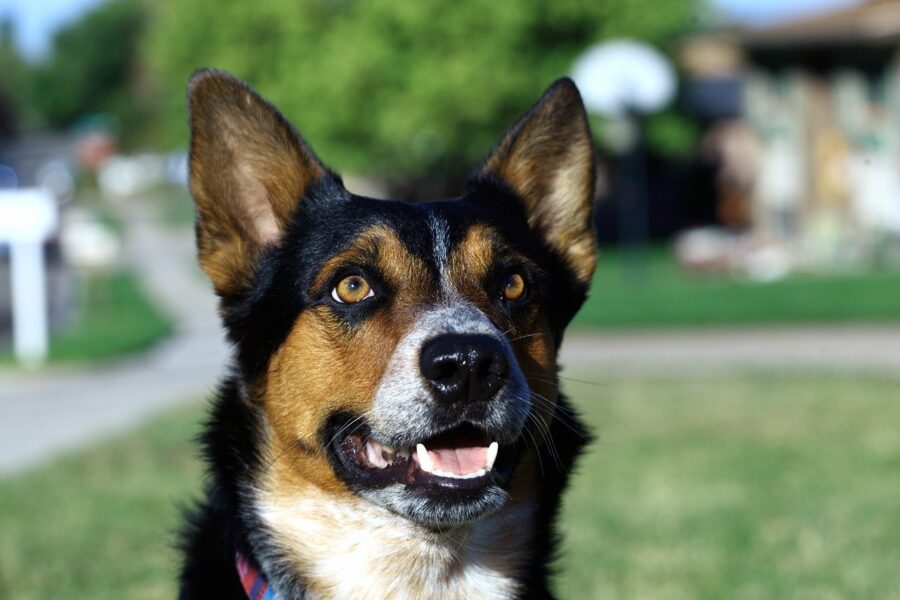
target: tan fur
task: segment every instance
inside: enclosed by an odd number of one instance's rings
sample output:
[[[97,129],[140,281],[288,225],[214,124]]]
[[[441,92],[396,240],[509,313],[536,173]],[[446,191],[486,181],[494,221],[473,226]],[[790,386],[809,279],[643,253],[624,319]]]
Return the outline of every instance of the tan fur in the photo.
[[[199,262],[220,295],[230,295],[247,287],[260,251],[267,245],[277,242],[297,204],[310,183],[324,176],[326,170],[278,111],[245,85],[228,75],[214,71],[202,73],[192,78],[189,90],[189,108],[191,127],[190,183],[197,210],[197,239]]]
[[[548,92],[538,105],[505,135],[485,164],[485,170],[496,174],[509,183],[525,202],[529,223],[567,262],[581,283],[589,281],[595,267],[595,243],[591,220],[594,184],[594,158],[589,126],[576,87],[568,82],[558,84]]]
[[[336,411],[343,410],[362,415],[370,409],[375,393],[394,348],[413,324],[417,315],[415,308],[437,293],[428,285],[430,277],[424,264],[409,253],[393,231],[384,227],[374,227],[362,233],[352,246],[340,252],[326,263],[314,279],[314,287],[321,286],[343,265],[373,259],[380,272],[397,291],[391,310],[380,311],[354,331],[347,331],[330,311],[322,307],[310,309],[301,314],[284,343],[270,361],[265,387],[264,409],[273,432],[273,456],[284,452],[278,463],[291,466],[286,470],[279,470],[281,484],[290,490],[308,481],[336,492],[345,492],[345,487],[336,478],[321,449],[317,436],[327,417]]]

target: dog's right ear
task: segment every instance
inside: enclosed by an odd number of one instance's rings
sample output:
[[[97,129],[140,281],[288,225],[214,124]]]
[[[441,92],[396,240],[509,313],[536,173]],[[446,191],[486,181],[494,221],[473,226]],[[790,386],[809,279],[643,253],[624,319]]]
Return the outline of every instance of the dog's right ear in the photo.
[[[587,286],[594,271],[596,260],[596,244],[592,224],[595,167],[592,139],[587,116],[577,86],[569,79],[563,78],[551,85],[537,103],[514,125],[506,132],[475,178],[489,176],[499,177],[517,193],[525,211],[529,224],[564,261],[580,285]]]
[[[300,200],[311,183],[325,176],[329,173],[292,126],[276,109],[241,81],[222,71],[204,69],[194,73],[188,85],[188,101],[191,137],[190,150],[190,188],[196,204],[196,231],[199,263],[220,296],[229,296],[247,288],[262,250],[268,245],[277,244]]]

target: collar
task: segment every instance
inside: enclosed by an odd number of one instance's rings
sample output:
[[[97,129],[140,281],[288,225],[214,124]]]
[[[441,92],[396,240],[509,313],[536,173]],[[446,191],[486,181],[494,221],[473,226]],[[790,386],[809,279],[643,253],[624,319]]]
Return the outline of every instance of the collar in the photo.
[[[249,600],[278,600],[273,590],[269,589],[268,583],[263,575],[255,569],[248,559],[238,551],[235,558],[237,571],[243,588]]]

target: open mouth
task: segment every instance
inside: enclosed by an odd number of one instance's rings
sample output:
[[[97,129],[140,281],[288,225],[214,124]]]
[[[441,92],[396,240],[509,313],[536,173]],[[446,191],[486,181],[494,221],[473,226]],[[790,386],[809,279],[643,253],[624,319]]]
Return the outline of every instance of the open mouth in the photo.
[[[352,482],[369,486],[383,486],[393,483],[401,483],[411,488],[437,488],[443,490],[476,490],[494,484],[503,484],[508,478],[514,453],[511,444],[501,445],[486,432],[471,424],[465,423],[410,445],[396,447],[377,441],[367,427],[356,429],[333,442],[333,451]]]

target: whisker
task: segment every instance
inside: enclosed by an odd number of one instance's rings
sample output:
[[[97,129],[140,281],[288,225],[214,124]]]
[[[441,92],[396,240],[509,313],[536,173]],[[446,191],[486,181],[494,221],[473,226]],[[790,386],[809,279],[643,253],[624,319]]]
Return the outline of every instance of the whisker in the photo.
[[[546,408],[553,411],[553,416],[563,425],[575,434],[585,440],[584,436],[580,429],[580,424],[577,420],[573,412],[564,408],[558,403],[553,402],[536,392],[531,391],[531,399],[537,402]]]
[[[287,445],[285,448],[270,460],[263,466],[262,471],[265,475],[268,473],[277,461],[287,454],[287,453],[292,447],[291,445]]]
[[[544,374],[535,373],[523,371],[523,374],[530,380],[550,385],[558,389],[560,386],[558,382],[548,377]]]
[[[531,440],[533,446],[535,450],[535,454],[538,460],[540,471],[542,476],[545,475],[539,447],[533,435],[527,427],[523,431],[528,435]],[[529,417],[531,414],[529,412]]]
[[[546,372],[533,371],[523,370],[522,372],[525,376],[536,380],[540,380],[546,383],[552,383],[559,386],[559,383],[549,378]],[[606,387],[609,385],[602,382],[579,379],[558,374],[557,373],[556,378],[564,381],[588,385]]]
[[[555,446],[554,442],[549,434],[549,427],[546,422],[540,414],[535,412],[533,412],[529,415],[534,423],[536,428],[544,441],[550,455],[556,465],[559,469],[563,469],[560,458]]]
[[[608,383],[579,379],[561,375],[557,375],[558,378],[567,381],[582,384],[596,386],[604,387],[608,387]]]
[[[330,439],[327,443],[326,447],[332,444],[346,431],[362,421],[372,414],[372,410],[368,410],[352,419],[338,430]],[[294,446],[289,444],[280,452],[266,463],[262,469],[263,473],[268,473],[277,461],[281,460]],[[296,454],[291,460],[291,467],[296,461],[298,457]]]
[[[456,562],[460,560],[460,555],[459,553],[465,540],[465,535],[459,545],[454,548],[456,540],[454,540],[451,536],[444,532],[440,525],[437,525],[437,532],[443,540],[447,549],[448,549]]]
[[[352,419],[338,430],[331,438],[325,446],[329,446],[335,442],[344,432],[361,422],[372,414],[374,410],[369,409]]]
[[[536,333],[527,334],[519,336],[509,339],[510,342],[514,342],[533,337],[540,336],[544,336],[548,335],[544,332],[534,332]]]

